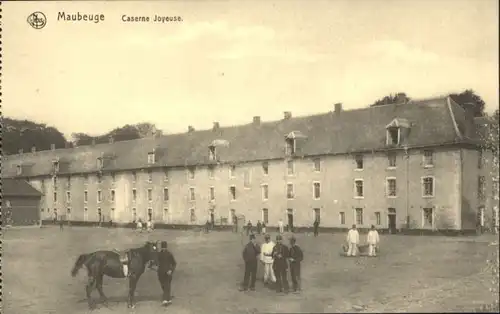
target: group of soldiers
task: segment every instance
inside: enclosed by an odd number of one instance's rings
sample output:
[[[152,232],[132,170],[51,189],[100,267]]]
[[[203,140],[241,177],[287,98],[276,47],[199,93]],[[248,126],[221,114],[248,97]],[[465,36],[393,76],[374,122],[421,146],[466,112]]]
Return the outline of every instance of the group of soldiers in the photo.
[[[255,285],[259,260],[264,265],[264,284],[271,288],[275,285],[276,292],[289,292],[289,285],[287,275],[289,268],[293,287],[293,292],[301,291],[300,278],[301,263],[304,257],[301,249],[296,243],[295,237],[289,238],[290,248],[282,243],[282,234],[276,235],[276,243],[272,242],[269,234],[265,234],[265,242],[260,246],[256,241],[255,233],[249,235],[250,240],[243,250],[243,259],[245,263],[245,272],[243,282],[240,291],[255,290]]]

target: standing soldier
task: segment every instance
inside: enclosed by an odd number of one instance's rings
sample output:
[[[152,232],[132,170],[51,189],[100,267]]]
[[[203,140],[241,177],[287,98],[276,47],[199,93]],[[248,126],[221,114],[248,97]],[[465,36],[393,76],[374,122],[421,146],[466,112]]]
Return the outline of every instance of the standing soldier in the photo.
[[[318,218],[316,218],[313,224],[314,230],[314,236],[317,237],[319,233],[319,226],[320,222]]]
[[[296,243],[296,238],[291,236],[290,240],[289,259],[291,276],[294,292],[301,291],[301,263],[303,259],[303,252],[300,247]]]
[[[247,229],[246,231],[247,235],[249,235],[252,229],[252,224],[250,220],[249,220],[247,225]]]
[[[347,256],[356,256],[359,242],[359,233],[356,228],[356,224],[353,224],[351,229],[350,229],[348,233],[347,238],[348,249]]]
[[[265,234],[266,234],[266,226],[265,222],[262,222],[262,233]]]
[[[371,229],[368,233],[367,237],[368,249],[368,256],[376,256],[376,251],[378,247],[379,241],[380,243],[378,231],[376,230],[374,224],[373,226],[372,224]]]
[[[163,292],[162,301],[162,305],[168,305],[172,303],[171,296],[171,285],[173,272],[175,271],[177,263],[173,255],[167,248],[167,242],[162,240],[161,245],[161,250],[158,254],[158,278]]]
[[[275,243],[270,240],[270,235],[266,233],[265,238],[265,243],[262,244],[261,251],[261,260],[264,265],[264,284],[267,285],[271,283],[275,283],[276,282],[276,278],[274,274],[273,267],[273,259],[272,254]]]
[[[250,234],[250,240],[244,249],[242,254],[245,265],[245,269],[244,280],[242,285],[239,291],[246,291],[249,289],[253,291],[255,290],[255,286],[258,262],[258,257],[260,254],[260,248],[256,243],[256,239],[254,234]]]
[[[259,219],[256,226],[257,226],[257,233],[260,235],[262,231],[262,225]]]
[[[279,232],[281,234],[285,233],[284,232],[284,227],[282,219],[281,218],[278,222]]]
[[[289,287],[287,277],[287,261],[289,250],[287,246],[282,243],[282,236],[277,234],[276,239],[276,243],[274,247],[272,252],[273,262],[273,269],[276,277],[277,283],[277,293],[283,292],[288,293]]]

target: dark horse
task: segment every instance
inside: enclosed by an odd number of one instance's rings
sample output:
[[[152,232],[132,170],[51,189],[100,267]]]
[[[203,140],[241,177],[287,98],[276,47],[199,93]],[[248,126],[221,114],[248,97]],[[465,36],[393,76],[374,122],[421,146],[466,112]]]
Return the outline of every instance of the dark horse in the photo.
[[[121,257],[124,255],[128,257],[128,270],[129,284],[128,307],[134,307],[134,296],[137,283],[140,277],[144,272],[148,263],[156,261],[157,253],[157,247],[156,243],[148,241],[145,245],[139,248],[134,248],[123,252],[109,251],[102,250],[86,254],[81,254],[77,259],[71,273],[74,278],[81,267],[86,266],[88,273],[88,281],[86,287],[86,293],[88,305],[91,310],[94,306],[91,300],[91,293],[96,287],[102,300],[106,305],[107,299],[103,292],[102,288],[104,275],[114,278],[125,278]]]

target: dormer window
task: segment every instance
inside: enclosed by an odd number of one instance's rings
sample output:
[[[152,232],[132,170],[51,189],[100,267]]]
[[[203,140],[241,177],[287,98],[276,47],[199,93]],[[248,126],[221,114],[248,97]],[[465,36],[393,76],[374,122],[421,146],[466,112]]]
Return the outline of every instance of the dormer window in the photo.
[[[408,131],[410,127],[410,124],[407,119],[397,118],[390,123],[386,126],[386,144],[389,146],[396,146],[401,144],[403,137],[408,135]]]
[[[100,171],[102,169],[104,164],[103,162],[103,158],[101,157],[97,159],[97,167]]]
[[[209,160],[212,161],[218,160],[217,159],[216,150],[216,147],[212,145],[213,146],[209,146]]]
[[[22,166],[21,165],[17,165],[17,172],[16,170],[17,175],[21,175],[22,173]]]
[[[151,152],[149,152],[148,155],[148,164],[154,164],[156,162],[155,157],[155,152],[153,151]]]
[[[53,161],[53,170],[56,174],[59,170],[59,161]]]
[[[295,139],[291,138],[287,138],[286,141],[286,154],[289,155],[294,155],[296,150],[296,144]]]

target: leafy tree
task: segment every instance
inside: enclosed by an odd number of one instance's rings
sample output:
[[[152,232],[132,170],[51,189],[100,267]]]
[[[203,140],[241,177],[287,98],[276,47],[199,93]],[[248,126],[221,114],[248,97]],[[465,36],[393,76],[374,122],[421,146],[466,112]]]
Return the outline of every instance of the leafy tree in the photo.
[[[372,104],[371,103],[370,107],[383,105],[392,104],[398,103],[402,101],[406,102],[410,100],[410,99],[405,93],[399,92],[401,93],[391,94],[386,96],[376,101]]]
[[[47,150],[51,148],[51,144],[55,144],[55,148],[64,148],[68,144],[63,134],[56,128],[42,123],[38,123],[28,120],[21,120],[5,117],[1,120],[2,130],[2,150],[5,155],[17,154],[21,148],[25,152],[29,152],[34,145],[37,150]]]
[[[85,145],[91,145],[92,141],[95,141],[96,144],[109,142],[111,136],[114,141],[121,141],[137,139],[151,136],[161,134],[161,130],[156,129],[155,125],[151,123],[139,123],[132,125],[128,124],[122,127],[116,128],[102,135],[96,136],[91,136],[85,133],[72,133],[73,142],[78,146]]]
[[[485,104],[484,100],[471,89],[468,89],[459,94],[450,94],[450,96],[454,101],[460,105],[460,106],[465,107],[465,104],[469,103],[473,104],[474,108],[474,116],[477,117],[484,116],[484,112]]]

